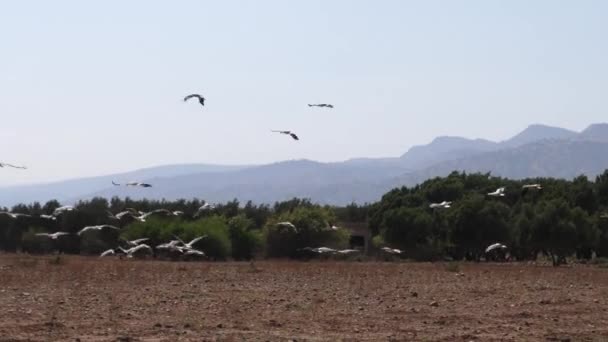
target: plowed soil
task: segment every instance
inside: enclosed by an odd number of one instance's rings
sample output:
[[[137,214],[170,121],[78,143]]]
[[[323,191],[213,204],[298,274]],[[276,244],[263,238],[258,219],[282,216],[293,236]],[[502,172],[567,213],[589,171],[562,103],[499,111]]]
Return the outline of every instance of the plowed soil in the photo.
[[[64,256],[58,261],[50,256],[1,255],[0,260],[0,341],[289,341],[360,341],[608,341],[608,269],[581,265],[557,268],[531,264],[473,264],[362,262],[313,261],[309,262],[277,261],[211,263],[207,262],[172,262],[107,259]]]

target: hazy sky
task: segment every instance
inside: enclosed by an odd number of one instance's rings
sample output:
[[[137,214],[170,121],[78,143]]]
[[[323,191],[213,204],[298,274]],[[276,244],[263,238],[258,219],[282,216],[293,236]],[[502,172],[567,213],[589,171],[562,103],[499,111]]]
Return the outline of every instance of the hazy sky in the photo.
[[[413,145],[426,143],[440,134],[503,140],[535,122],[581,130],[591,123],[608,121],[608,43],[608,1],[593,1],[490,1],[319,0],[281,1],[20,1],[0,3],[0,161],[28,165],[27,172],[0,168],[0,185],[43,181],[104,174],[169,163],[259,163],[305,158],[322,161],[336,161],[356,157],[397,157]],[[196,91],[205,95],[208,104],[203,108],[195,102],[183,103],[183,96]],[[273,129],[293,129],[302,139],[298,142],[269,132]],[[335,110],[309,109],[305,104],[319,102],[334,103]]]

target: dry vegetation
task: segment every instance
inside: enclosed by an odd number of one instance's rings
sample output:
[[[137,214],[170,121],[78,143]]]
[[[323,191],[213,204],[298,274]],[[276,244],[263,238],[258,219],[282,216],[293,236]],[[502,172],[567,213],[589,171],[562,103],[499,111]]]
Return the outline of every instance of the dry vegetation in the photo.
[[[270,261],[251,263],[179,263],[89,258],[70,256],[60,258],[2,255],[0,263],[0,341],[186,341],[217,340],[240,341],[335,340],[492,341],[548,340],[553,341],[608,341],[608,269],[590,266],[559,267],[518,264],[375,263],[305,262]]]

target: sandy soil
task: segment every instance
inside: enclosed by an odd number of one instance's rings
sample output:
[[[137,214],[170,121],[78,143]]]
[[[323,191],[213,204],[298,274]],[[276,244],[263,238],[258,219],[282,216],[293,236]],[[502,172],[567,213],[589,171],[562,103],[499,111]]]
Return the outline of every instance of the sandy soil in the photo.
[[[51,262],[53,257],[2,255],[0,261],[0,341],[289,341],[360,341],[608,341],[608,270],[592,266],[553,267],[521,264],[460,264],[458,271],[442,263],[364,263],[267,261],[251,263],[185,263],[66,257],[58,264]]]

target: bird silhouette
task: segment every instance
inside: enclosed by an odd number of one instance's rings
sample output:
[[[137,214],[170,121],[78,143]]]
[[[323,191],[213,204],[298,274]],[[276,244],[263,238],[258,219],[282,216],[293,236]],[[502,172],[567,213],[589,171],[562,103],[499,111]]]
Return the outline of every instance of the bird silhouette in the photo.
[[[24,166],[18,166],[6,163],[0,162],[0,168],[8,167],[12,168],[21,169],[28,169]]]
[[[281,134],[285,134],[290,136],[295,140],[299,140],[298,136],[294,133],[290,131],[274,130],[272,130],[272,132],[276,132]]]
[[[56,240],[61,237],[64,236],[70,235],[70,233],[66,232],[57,232],[53,233],[38,233],[34,236],[47,237],[53,240]]]
[[[198,94],[192,94],[190,95],[189,95],[184,98],[184,102],[185,102],[192,98],[198,98],[199,102],[202,106],[204,106],[205,98],[202,96]]]
[[[125,186],[136,186],[148,188],[148,187],[152,187],[152,185],[148,183],[145,183],[132,181],[130,182],[124,183]],[[115,186],[119,186],[123,185],[121,183],[117,183],[113,181],[112,180],[112,184]]]

